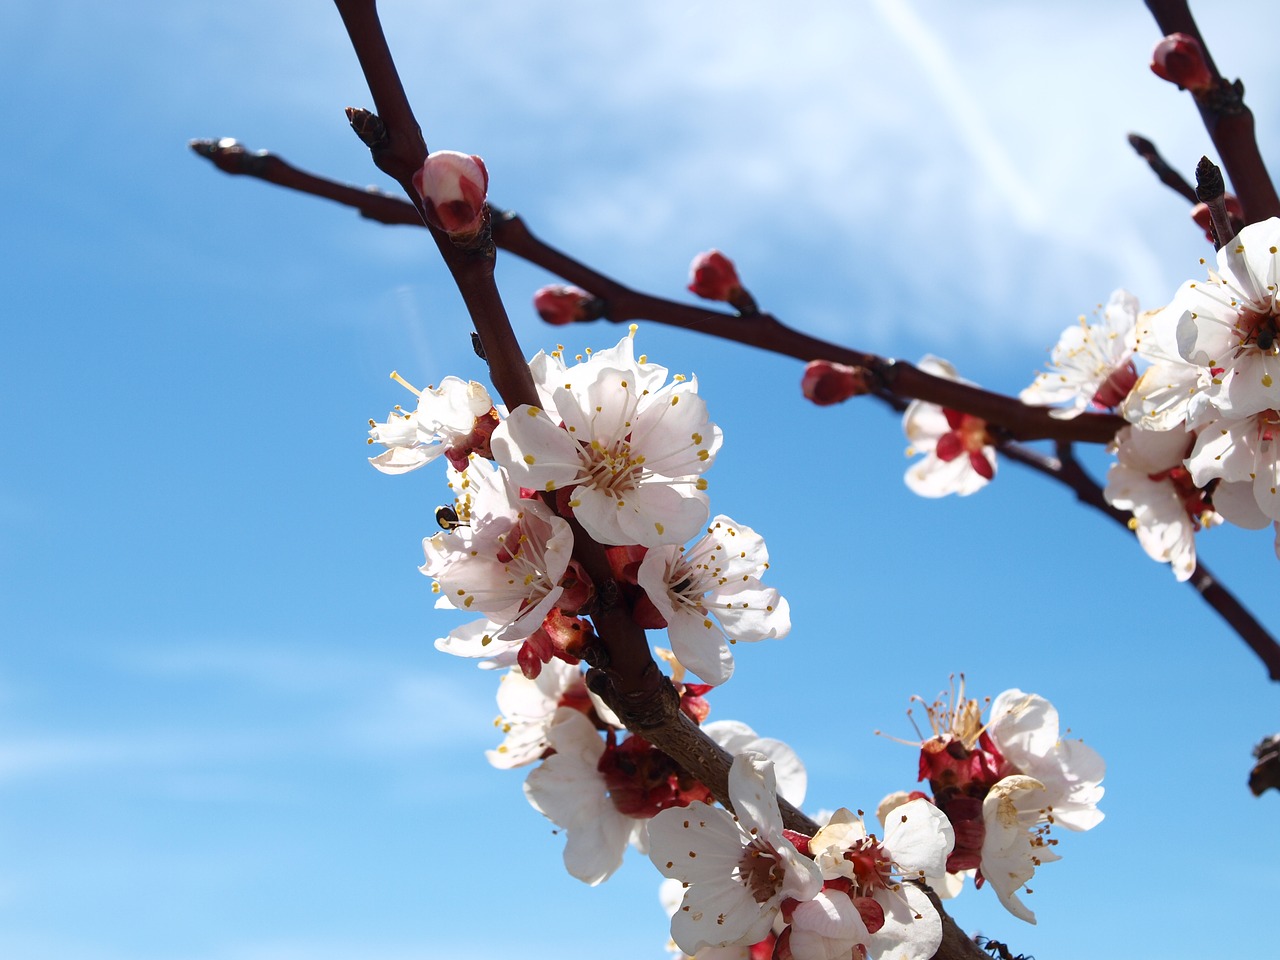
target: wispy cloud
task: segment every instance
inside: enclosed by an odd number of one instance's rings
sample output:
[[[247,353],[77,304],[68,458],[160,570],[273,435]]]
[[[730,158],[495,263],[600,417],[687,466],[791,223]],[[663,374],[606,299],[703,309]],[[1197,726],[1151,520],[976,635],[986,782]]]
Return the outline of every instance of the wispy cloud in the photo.
[[[1012,161],[964,79],[955,68],[949,49],[906,0],[873,0],[874,8],[910,56],[915,66],[929,81],[935,96],[945,109],[955,134],[986,174],[990,183],[1014,213],[1023,229],[1039,230],[1045,222],[1045,208],[1038,196]]]

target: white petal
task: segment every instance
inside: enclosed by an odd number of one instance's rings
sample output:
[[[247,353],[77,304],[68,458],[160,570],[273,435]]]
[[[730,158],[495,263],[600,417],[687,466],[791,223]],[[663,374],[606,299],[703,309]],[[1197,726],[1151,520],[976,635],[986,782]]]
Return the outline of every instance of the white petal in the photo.
[[[941,918],[925,893],[911,884],[903,884],[903,899],[875,897],[885,910],[885,924],[870,938],[869,953],[878,960],[929,960],[936,952],[941,943],[942,935]]]
[[[1031,769],[1036,759],[1044,756],[1059,741],[1059,715],[1050,702],[1036,694],[1028,694],[1015,688],[1002,692],[991,705],[987,732],[1005,757],[1024,772],[1035,775]]]
[[[687,883],[701,883],[731,876],[741,859],[746,841],[743,831],[727,811],[701,802],[696,802],[686,807],[662,810],[648,822],[648,857],[663,875]]]
[[[945,873],[946,860],[955,846],[954,831],[947,816],[929,801],[919,798],[894,809],[887,818],[884,843],[906,879],[940,876]]]

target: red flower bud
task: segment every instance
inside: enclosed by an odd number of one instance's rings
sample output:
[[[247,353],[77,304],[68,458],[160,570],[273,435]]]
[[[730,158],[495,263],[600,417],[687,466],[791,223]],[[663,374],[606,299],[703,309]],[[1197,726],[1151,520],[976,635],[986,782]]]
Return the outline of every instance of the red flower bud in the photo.
[[[536,291],[533,300],[534,308],[543,321],[553,325],[564,325],[589,318],[586,308],[592,299],[590,294],[574,286],[554,284],[545,286]]]
[[[825,360],[814,360],[807,365],[801,383],[803,396],[818,405],[831,405],[868,392],[866,370]]]
[[[696,295],[709,300],[731,302],[734,294],[742,289],[734,264],[718,250],[712,250],[696,256],[691,265],[689,290]]]
[[[1197,39],[1185,33],[1172,33],[1158,42],[1153,52],[1151,70],[1162,78],[1196,94],[1205,93],[1213,84],[1213,79],[1206,62],[1204,49]]]
[[[427,156],[422,168],[413,175],[413,185],[423,199],[427,218],[432,225],[451,234],[473,234],[480,228],[487,191],[488,177],[485,166],[481,158],[454,151],[438,151]]]

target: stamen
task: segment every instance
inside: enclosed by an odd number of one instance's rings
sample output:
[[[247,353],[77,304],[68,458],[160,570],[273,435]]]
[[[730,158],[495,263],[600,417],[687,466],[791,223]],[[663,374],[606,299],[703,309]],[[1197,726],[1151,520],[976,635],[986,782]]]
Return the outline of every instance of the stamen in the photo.
[[[416,388],[402,377],[397,373],[399,372],[393,370],[390,374],[390,378],[405,387],[416,396],[422,397],[421,391]]]

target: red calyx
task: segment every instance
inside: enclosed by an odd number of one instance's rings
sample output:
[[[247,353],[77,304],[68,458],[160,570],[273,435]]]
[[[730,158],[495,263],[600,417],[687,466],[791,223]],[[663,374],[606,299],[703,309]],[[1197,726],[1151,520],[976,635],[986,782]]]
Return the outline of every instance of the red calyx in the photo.
[[[709,789],[679,768],[671,758],[639,736],[632,735],[616,747],[610,740],[596,767],[604,778],[612,801],[620,813],[637,818],[651,818],[663,809],[685,806],[699,800],[710,802],[714,799]]]

